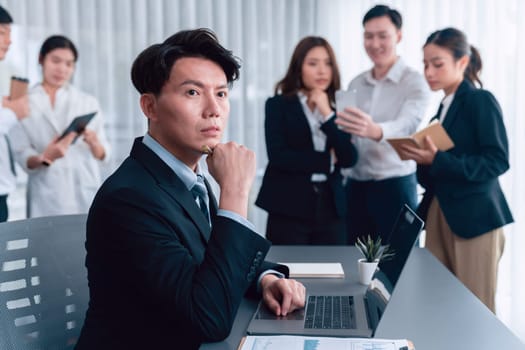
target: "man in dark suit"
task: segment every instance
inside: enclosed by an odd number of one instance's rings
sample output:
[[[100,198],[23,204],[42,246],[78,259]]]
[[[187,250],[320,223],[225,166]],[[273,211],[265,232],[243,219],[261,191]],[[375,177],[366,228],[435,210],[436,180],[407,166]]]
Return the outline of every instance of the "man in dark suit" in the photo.
[[[101,187],[90,209],[87,225],[86,258],[90,291],[90,303],[77,349],[195,349],[203,342],[221,340],[229,334],[240,302],[249,288],[253,294],[259,288],[267,305],[279,316],[304,306],[305,288],[296,281],[282,278],[287,272],[285,267],[263,261],[271,244],[253,231],[253,226],[247,219],[248,196],[255,174],[255,156],[253,152],[233,142],[219,143],[229,115],[228,93],[230,84],[239,76],[239,64],[232,54],[221,46],[212,31],[200,29],[180,32],[160,43],[150,46],[137,57],[132,68],[132,81],[139,92],[141,109],[148,119],[148,133],[143,137],[136,139],[130,155],[113,175]],[[220,186],[221,193],[218,206],[198,163],[202,156],[204,146],[213,153],[206,158],[209,171]]]

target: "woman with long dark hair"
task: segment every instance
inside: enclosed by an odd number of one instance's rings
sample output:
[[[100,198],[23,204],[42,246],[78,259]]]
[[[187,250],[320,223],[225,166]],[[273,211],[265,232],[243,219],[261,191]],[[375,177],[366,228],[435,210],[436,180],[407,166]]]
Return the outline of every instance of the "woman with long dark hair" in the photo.
[[[296,46],[285,77],[277,83],[274,97],[269,98],[266,103],[265,135],[269,161],[256,204],[269,212],[266,235],[273,244],[345,244],[345,218],[346,203],[340,171],[340,167],[351,167],[357,160],[357,152],[351,142],[351,136],[339,130],[334,122],[335,91],[340,88],[340,76],[334,52],[331,46],[324,38],[311,36],[303,38]]]
[[[444,152],[437,149],[431,138],[426,137],[424,150],[405,146],[404,155],[418,162],[417,179],[426,190],[418,211],[426,221],[426,247],[474,293],[494,313],[498,263],[504,248],[503,226],[514,221],[497,178],[509,169],[507,136],[500,107],[496,99],[489,91],[483,90],[479,74],[483,65],[478,50],[469,44],[464,33],[454,28],[447,28],[431,33],[423,47],[424,55],[425,78],[433,91],[443,90],[445,96],[435,117],[443,126],[455,144],[451,150]]]

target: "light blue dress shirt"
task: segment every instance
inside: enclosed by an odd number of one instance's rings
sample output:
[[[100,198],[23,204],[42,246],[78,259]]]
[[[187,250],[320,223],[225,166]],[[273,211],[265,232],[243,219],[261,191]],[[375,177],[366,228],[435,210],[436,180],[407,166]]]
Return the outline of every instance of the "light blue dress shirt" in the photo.
[[[155,153],[160,159],[166,163],[181,180],[189,191],[197,182],[197,176],[198,174],[204,177],[199,165],[197,165],[196,173],[185,164],[174,156],[148,134],[146,133],[143,139],[143,143]],[[247,227],[253,231],[255,231],[255,226],[249,221],[237,213],[228,210],[218,209],[217,215],[229,218]]]

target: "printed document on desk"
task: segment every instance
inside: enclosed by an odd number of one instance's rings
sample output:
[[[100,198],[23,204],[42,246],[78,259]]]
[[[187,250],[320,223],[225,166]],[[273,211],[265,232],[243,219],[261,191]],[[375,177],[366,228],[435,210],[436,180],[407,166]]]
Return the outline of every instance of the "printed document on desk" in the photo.
[[[239,348],[239,350],[279,350],[283,349],[290,350],[396,350],[409,349],[409,345],[406,339],[401,340],[353,338],[317,337],[291,336],[286,336],[247,336]]]

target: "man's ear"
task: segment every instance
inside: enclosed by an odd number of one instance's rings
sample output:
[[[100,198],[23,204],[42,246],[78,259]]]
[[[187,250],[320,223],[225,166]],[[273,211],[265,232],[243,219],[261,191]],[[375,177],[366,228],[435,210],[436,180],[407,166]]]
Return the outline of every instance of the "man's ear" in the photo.
[[[398,29],[397,32],[397,39],[396,44],[399,44],[402,38],[402,31]]]
[[[140,96],[140,106],[143,112],[149,120],[156,120],[157,116],[157,108],[156,97],[151,93],[145,93]]]

